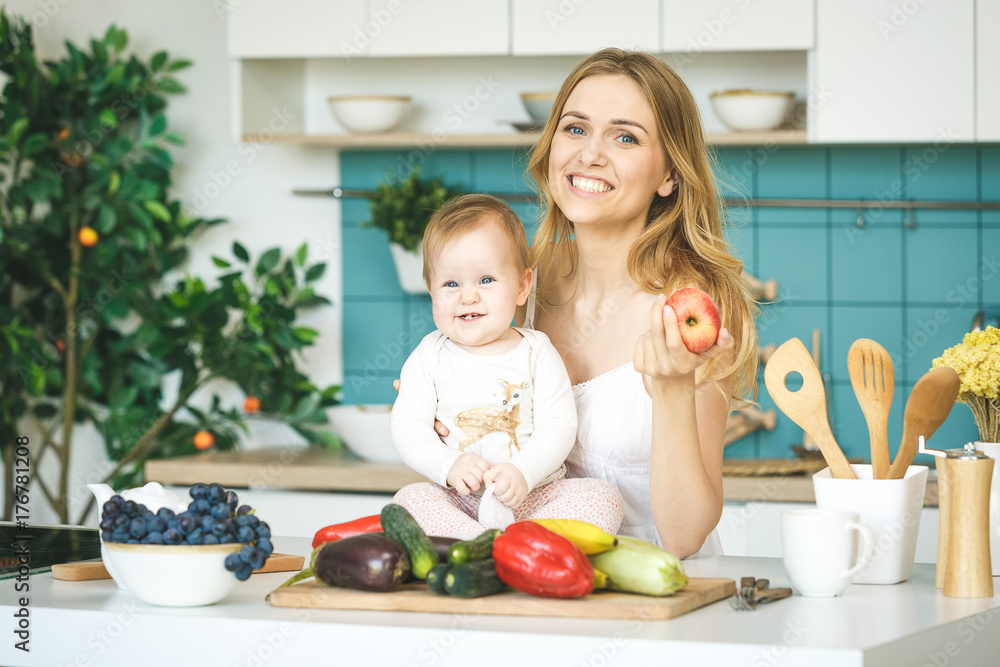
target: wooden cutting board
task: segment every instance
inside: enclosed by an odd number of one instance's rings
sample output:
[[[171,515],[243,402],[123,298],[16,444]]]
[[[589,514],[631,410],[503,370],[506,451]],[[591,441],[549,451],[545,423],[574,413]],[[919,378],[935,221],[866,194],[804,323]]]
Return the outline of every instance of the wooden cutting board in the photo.
[[[111,578],[102,561],[89,561],[52,565],[52,571],[55,579],[69,581],[81,581],[107,579]],[[285,554],[274,553],[266,561],[262,568],[254,570],[254,574],[271,572],[298,571],[304,567],[304,557]]]
[[[718,578],[691,578],[684,589],[670,597],[655,597],[605,591],[600,591],[578,599],[566,600],[536,597],[514,591],[479,598],[467,599],[434,594],[424,583],[411,583],[389,593],[370,592],[328,587],[314,582],[302,583],[273,591],[268,598],[271,606],[323,609],[390,611],[525,616],[662,620],[670,619],[711,603],[735,595],[735,580]]]

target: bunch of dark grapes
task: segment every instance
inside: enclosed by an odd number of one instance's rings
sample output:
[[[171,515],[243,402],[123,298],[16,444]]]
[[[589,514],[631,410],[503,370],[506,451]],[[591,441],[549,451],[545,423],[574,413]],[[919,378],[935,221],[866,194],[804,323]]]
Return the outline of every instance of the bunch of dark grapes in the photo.
[[[101,536],[104,541],[138,544],[183,545],[244,544],[238,553],[229,554],[225,562],[226,569],[233,572],[239,580],[246,580],[254,569],[261,568],[273,549],[269,525],[257,519],[248,505],[238,506],[238,494],[217,484],[208,485],[199,483],[192,486],[189,492],[192,500],[186,511],[177,514],[165,507],[154,513],[145,506],[115,495],[102,506]]]

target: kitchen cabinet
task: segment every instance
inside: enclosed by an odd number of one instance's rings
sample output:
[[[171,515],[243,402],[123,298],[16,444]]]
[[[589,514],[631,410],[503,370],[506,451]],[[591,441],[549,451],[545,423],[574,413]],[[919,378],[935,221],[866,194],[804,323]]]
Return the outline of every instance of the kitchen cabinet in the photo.
[[[976,16],[975,20],[976,40],[976,140],[983,142],[1000,142],[1000,67],[1000,41],[996,38],[1000,27],[1000,0],[976,0]]]
[[[685,0],[662,0],[661,7],[662,38],[660,45],[662,51],[695,54],[706,51],[808,50],[814,47],[815,23],[813,2],[798,0],[703,0],[696,2]]]
[[[955,0],[945,3],[899,2],[895,0],[816,0],[816,50],[811,53],[810,72],[811,107],[809,125],[810,142],[958,142],[975,140],[975,43],[974,0]]]
[[[512,0],[512,55],[585,55],[608,46],[656,52],[659,45],[658,29],[661,0]]]
[[[507,1],[471,2],[464,0],[421,0],[417,2],[405,2],[401,0],[368,0],[372,14],[388,17],[383,29],[372,38],[369,54],[373,57],[386,56],[458,56],[507,55],[509,51],[509,5]]]
[[[374,24],[366,26],[366,3],[354,0],[243,0],[227,14],[227,53],[232,58],[273,58],[344,57],[355,51],[366,51],[369,38],[366,32],[374,32],[378,27],[377,17],[368,17]]]
[[[416,2],[396,0],[243,0],[228,15],[228,55],[234,58],[341,58],[403,56],[507,55],[509,51],[509,2],[472,3],[461,0],[423,0]]]

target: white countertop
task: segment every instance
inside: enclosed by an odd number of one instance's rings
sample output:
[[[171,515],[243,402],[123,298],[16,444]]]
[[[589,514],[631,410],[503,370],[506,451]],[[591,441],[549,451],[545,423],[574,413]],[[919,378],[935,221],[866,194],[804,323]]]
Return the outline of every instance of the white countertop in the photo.
[[[843,597],[829,599],[794,597],[761,606],[755,612],[736,612],[724,600],[669,621],[643,621],[641,597],[637,597],[636,617],[627,621],[293,609],[272,608],[263,599],[291,573],[256,574],[219,604],[194,608],[164,608],[145,605],[107,580],[84,582],[55,581],[49,572],[30,579],[31,654],[13,649],[14,580],[0,580],[0,665],[11,666],[211,665],[215,667],[263,667],[332,664],[349,666],[496,665],[586,665],[643,664],[747,666],[796,665],[843,667],[854,665],[992,665],[1000,654],[1000,597],[966,600],[946,598],[933,587],[934,566],[918,564],[910,581],[892,586],[850,586]],[[723,557],[685,562],[689,576],[770,578],[772,588],[788,585],[780,559]],[[303,538],[276,538],[276,551],[308,555],[310,541]]]

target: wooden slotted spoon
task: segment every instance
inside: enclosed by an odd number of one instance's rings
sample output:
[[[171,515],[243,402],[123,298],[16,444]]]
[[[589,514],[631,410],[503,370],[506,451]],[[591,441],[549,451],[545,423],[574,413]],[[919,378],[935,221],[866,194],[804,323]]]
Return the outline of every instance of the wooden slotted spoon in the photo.
[[[852,385],[868,426],[870,441],[870,448],[874,479],[887,479],[890,467],[890,457],[888,445],[887,423],[894,392],[894,367],[888,352],[878,343],[869,339],[858,339],[851,346],[848,353],[848,369]]]
[[[950,367],[932,368],[920,378],[911,391],[905,408],[901,444],[889,471],[887,479],[899,479],[903,477],[917,452],[919,436],[923,435],[926,441],[938,429],[948,416],[958,395],[961,383],[957,373]]]
[[[826,407],[826,395],[820,373],[809,352],[799,338],[791,338],[780,346],[772,355],[766,365],[764,373],[765,384],[776,405],[794,422],[810,434],[817,444],[834,477],[856,479],[855,474],[831,432]],[[801,373],[803,385],[798,391],[792,392],[785,386],[785,378],[792,372]]]

